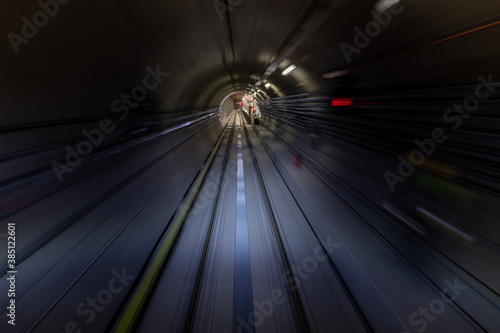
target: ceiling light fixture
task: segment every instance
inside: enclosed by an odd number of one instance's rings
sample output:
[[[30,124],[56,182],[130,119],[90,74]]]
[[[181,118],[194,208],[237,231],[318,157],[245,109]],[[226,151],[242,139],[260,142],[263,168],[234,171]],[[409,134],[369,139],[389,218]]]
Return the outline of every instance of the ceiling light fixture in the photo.
[[[285,76],[289,74],[294,70],[296,69],[296,66],[295,65],[291,65],[283,71],[282,75]]]

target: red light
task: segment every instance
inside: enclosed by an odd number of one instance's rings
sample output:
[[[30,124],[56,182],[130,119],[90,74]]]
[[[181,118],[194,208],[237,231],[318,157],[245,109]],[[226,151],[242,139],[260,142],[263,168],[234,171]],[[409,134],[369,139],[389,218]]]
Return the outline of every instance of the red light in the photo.
[[[348,106],[352,104],[353,102],[352,98],[334,98],[331,103],[332,106]]]
[[[243,103],[241,102],[240,101],[239,106],[242,106]]]

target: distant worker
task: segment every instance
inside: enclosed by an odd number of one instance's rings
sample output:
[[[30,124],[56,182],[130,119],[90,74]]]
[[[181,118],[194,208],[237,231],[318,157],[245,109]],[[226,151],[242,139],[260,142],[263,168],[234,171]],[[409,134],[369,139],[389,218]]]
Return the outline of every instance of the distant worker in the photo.
[[[260,123],[260,119],[259,119],[261,116],[260,111],[256,102],[253,105],[252,112],[252,116],[254,125],[258,125]]]
[[[255,100],[255,103],[253,105],[253,111],[255,116],[260,118],[261,117],[261,113],[259,107],[258,108],[258,104]]]

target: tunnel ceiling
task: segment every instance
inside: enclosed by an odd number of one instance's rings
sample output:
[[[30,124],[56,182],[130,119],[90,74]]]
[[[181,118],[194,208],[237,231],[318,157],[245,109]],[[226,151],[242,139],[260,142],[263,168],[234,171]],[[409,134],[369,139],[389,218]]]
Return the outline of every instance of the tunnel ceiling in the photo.
[[[2,126],[15,124],[97,116],[110,113],[111,102],[143,81],[147,66],[165,73],[161,83],[151,94],[158,99],[158,109],[163,111],[217,106],[232,91],[247,90],[264,77],[273,85],[268,89],[261,85],[271,97],[318,90],[332,86],[331,81],[322,79],[322,74],[338,69],[354,69],[380,58],[429,42],[466,25],[472,27],[494,19],[491,13],[500,12],[498,2],[486,1],[465,11],[460,9],[468,3],[464,0],[438,3],[427,0],[403,4],[409,8],[392,17],[394,24],[348,63],[339,46],[342,41],[353,44],[355,26],[363,27],[372,18],[370,13],[376,1],[325,0],[321,1],[287,0],[259,1],[242,0],[220,1],[72,1],[64,0],[28,1],[6,0],[1,3],[1,28],[4,38],[0,46],[2,56],[1,75]],[[360,78],[369,81],[382,75],[391,69],[373,66],[360,74]],[[489,58],[483,59],[485,67],[498,60],[495,53],[489,50]],[[292,63],[298,68],[288,76],[282,76],[281,72]],[[43,2],[49,15],[40,14]],[[29,28],[35,19],[40,27]]]

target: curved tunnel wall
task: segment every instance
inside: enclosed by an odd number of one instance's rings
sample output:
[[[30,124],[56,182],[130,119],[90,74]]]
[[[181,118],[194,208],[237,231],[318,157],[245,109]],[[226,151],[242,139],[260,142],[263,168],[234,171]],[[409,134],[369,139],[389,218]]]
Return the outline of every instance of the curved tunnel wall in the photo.
[[[88,172],[104,168],[100,162],[106,160],[122,169],[107,184],[95,180],[85,193],[97,206],[106,184],[116,185],[144,166],[138,159],[151,144],[148,157],[153,160],[182,141],[182,153],[169,153],[167,165],[182,170],[174,203],[167,212],[172,215],[208,155],[235,105],[227,96],[234,92],[263,90],[258,94],[263,123],[256,130],[274,134],[273,141],[284,145],[286,160],[316,170],[325,180],[364,200],[362,205],[350,208],[364,216],[364,209],[374,209],[381,216],[389,216],[393,223],[371,228],[393,245],[395,253],[408,259],[423,273],[441,267],[433,261],[422,262],[415,244],[425,243],[459,267],[495,305],[500,290],[498,270],[492,269],[498,261],[499,230],[496,221],[499,193],[499,107],[500,5],[498,1],[403,1],[376,14],[373,1],[324,0],[320,1],[242,1],[194,2],[190,1],[136,2],[69,1],[23,2],[11,0],[2,2],[0,29],[5,37],[0,46],[1,58],[0,124],[1,216],[5,218],[57,191],[61,182],[81,180]],[[420,241],[410,244],[392,237],[389,228],[410,231]],[[75,206],[78,200],[67,197],[77,212],[53,210],[66,222],[65,213],[75,220],[87,210]],[[486,327],[494,326],[495,318],[473,314]],[[42,11],[50,11],[44,23],[32,24]],[[288,75],[281,74],[292,63],[298,67]],[[154,146],[164,138],[171,146]]]
[[[497,25],[449,40],[444,39],[495,23],[498,10],[496,2],[484,0],[472,6],[465,1],[459,3],[423,1],[416,3],[402,3],[378,17],[380,29],[366,36],[366,27],[377,20],[373,15],[374,4],[369,1],[349,1],[263,2],[233,1],[229,7],[217,10],[212,3],[184,4],[178,2],[133,4],[126,2],[106,5],[93,0],[84,6],[76,2],[57,3],[57,13],[39,27],[32,26],[33,17],[44,10],[37,3],[8,1],[3,4],[6,24],[2,28],[6,38],[0,47],[4,58],[2,65],[3,126],[27,123],[110,115],[112,102],[142,82],[150,67],[166,74],[161,84],[150,92],[160,112],[218,106],[227,92],[250,88],[263,79],[273,85],[265,91],[271,95],[286,96],[304,92],[309,93],[338,86],[337,82],[323,78],[324,74],[337,70],[349,70],[356,88],[366,91],[464,84],[474,84],[479,74],[495,73],[498,45],[487,42],[499,34]],[[281,72],[292,63],[298,68],[288,76],[282,76]],[[29,36],[30,27],[36,29]]]

